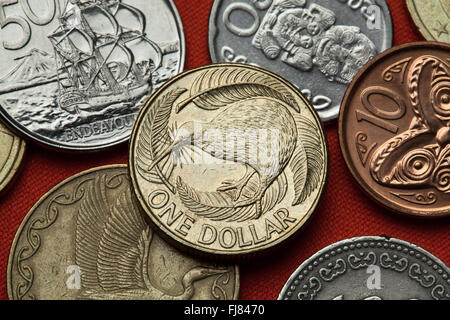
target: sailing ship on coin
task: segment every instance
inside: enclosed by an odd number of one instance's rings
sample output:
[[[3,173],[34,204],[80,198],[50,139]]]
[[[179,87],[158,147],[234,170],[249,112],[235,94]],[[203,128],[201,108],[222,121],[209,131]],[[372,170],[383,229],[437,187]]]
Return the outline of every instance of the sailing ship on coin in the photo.
[[[58,105],[67,112],[78,113],[80,109],[97,110],[112,104],[128,101],[143,95],[151,90],[151,80],[152,72],[161,66],[163,53],[160,47],[154,42],[146,37],[145,30],[145,17],[140,10],[117,0],[87,1],[76,0],[68,2],[59,19],[60,25],[49,37],[54,49],[57,66],[58,88]]]

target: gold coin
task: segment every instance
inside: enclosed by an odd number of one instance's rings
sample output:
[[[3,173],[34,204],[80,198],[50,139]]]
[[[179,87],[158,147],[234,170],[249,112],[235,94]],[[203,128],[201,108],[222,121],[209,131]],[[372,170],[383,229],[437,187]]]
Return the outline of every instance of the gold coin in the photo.
[[[430,41],[436,41],[450,43],[450,0],[407,0],[407,7],[415,23],[419,30],[425,38]]]
[[[272,73],[252,66],[233,64],[218,64],[195,69],[176,77],[159,90],[146,104],[136,122],[130,147],[130,169],[134,189],[142,206],[154,224],[169,241],[200,253],[224,257],[236,256],[260,252],[278,245],[290,237],[301,228],[314,212],[325,185],[328,161],[326,139],[321,123],[314,109],[294,86]]]
[[[173,248],[159,238],[148,226],[131,190],[127,167],[123,164],[96,168],[76,175],[64,181],[50,191],[37,202],[24,219],[15,236],[8,261],[7,282],[8,295],[10,299],[90,299],[111,300],[116,299],[135,300],[228,299],[237,299],[239,287],[239,275],[237,266],[220,265],[189,257]]]
[[[25,150],[25,142],[21,139],[12,133],[0,122],[0,193],[7,188],[13,179],[17,172],[22,161]]]

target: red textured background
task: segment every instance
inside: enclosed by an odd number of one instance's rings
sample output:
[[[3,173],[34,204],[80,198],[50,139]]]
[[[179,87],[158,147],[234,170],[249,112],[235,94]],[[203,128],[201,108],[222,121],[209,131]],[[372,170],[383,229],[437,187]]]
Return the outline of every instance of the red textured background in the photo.
[[[351,237],[367,235],[387,235],[412,242],[430,251],[448,265],[450,264],[450,231],[450,219],[431,220],[422,220],[400,216],[386,210],[365,196],[348,171],[340,153],[337,130],[337,122],[326,126],[326,133],[328,138],[330,163],[328,183],[319,207],[305,228],[284,246],[263,257],[249,259],[241,263],[241,284],[240,299],[276,299],[282,287],[292,272],[306,259],[321,248],[340,240]],[[124,145],[101,153],[82,155],[68,155],[46,150],[29,142],[25,159],[17,180],[10,191],[0,198],[0,299],[7,299],[6,286],[6,269],[9,250],[16,230],[26,213],[39,198],[56,184],[72,175],[97,166],[119,163],[127,163],[128,146]],[[207,33],[209,13],[213,0],[174,0],[182,17],[187,45],[187,54],[185,70],[211,63],[207,46]],[[387,0],[393,15],[395,45],[423,39],[410,18],[404,1]]]

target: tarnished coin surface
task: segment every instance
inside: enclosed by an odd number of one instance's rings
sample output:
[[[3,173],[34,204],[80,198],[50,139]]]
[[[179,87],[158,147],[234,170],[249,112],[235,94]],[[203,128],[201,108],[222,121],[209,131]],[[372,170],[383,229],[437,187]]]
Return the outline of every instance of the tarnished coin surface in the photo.
[[[442,43],[420,42],[400,46],[387,51],[374,59],[358,74],[350,86],[344,98],[339,121],[339,135],[342,153],[350,171],[366,192],[383,205],[397,212],[424,217],[448,216],[450,212],[450,45]]]
[[[279,244],[294,234],[309,219],[316,207],[325,185],[328,161],[326,139],[319,119],[315,111],[295,87],[274,74],[259,68],[236,64],[209,65],[185,73],[171,80],[149,100],[137,120],[130,147],[130,168],[133,185],[141,204],[155,225],[168,239],[184,248],[221,257],[230,257],[259,252]]]
[[[331,245],[319,251],[300,265],[297,270],[293,273],[283,288],[279,296],[279,300],[450,300],[450,269],[439,259],[427,251],[413,244],[398,239],[381,237],[366,236],[344,240]]]
[[[25,142],[20,138],[15,135],[0,122],[0,193],[5,190],[13,179],[17,172],[22,161],[25,150]]]
[[[338,118],[340,105],[347,86],[361,67],[379,53],[392,46],[393,30],[389,8],[384,0],[366,0],[362,1],[344,0],[216,0],[213,5],[209,25],[209,50],[213,62],[237,62],[254,64],[275,72],[296,85],[313,105],[324,122]]]
[[[424,37],[428,40],[450,43],[450,0],[436,0],[432,1],[422,0],[406,0],[407,6],[413,20]]]
[[[30,211],[23,221],[15,236],[8,263],[7,281],[8,295],[10,299],[93,299],[110,300],[114,299],[135,300],[147,299],[151,300],[212,299],[237,299],[239,288],[239,274],[236,266],[214,264],[187,256],[173,248],[159,238],[148,226],[131,190],[127,168],[123,164],[92,169],[79,174],[66,180],[47,193]]]
[[[135,119],[143,103],[160,85],[184,69],[185,47],[183,30],[180,18],[172,0],[73,0],[23,1],[14,0],[0,2],[0,62],[2,66],[0,73],[0,112],[10,125],[33,140],[50,147],[74,151],[98,150],[118,144],[129,139]]]

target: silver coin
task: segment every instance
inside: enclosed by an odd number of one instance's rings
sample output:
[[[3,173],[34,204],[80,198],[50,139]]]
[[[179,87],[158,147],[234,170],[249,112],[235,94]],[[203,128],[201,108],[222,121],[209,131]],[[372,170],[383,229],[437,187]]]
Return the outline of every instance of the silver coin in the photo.
[[[136,116],[146,99],[167,80],[183,71],[185,56],[185,41],[180,17],[172,0],[51,0],[36,2],[11,0],[0,2],[0,100],[0,113],[8,122],[26,136],[42,144],[59,149],[78,151],[97,150],[116,145],[129,139]]]
[[[360,68],[376,55],[392,46],[393,36],[392,20],[388,6],[384,0],[219,0],[215,0],[210,17],[209,32],[209,50],[213,62],[236,62],[254,64],[277,73],[297,86],[313,105],[323,121],[337,119],[341,102],[347,87]]]
[[[392,238],[366,236],[344,240],[324,248],[303,263],[291,276],[283,288],[278,298],[280,300],[423,300],[450,300],[450,270],[444,263],[427,251],[413,244],[400,240]]]

